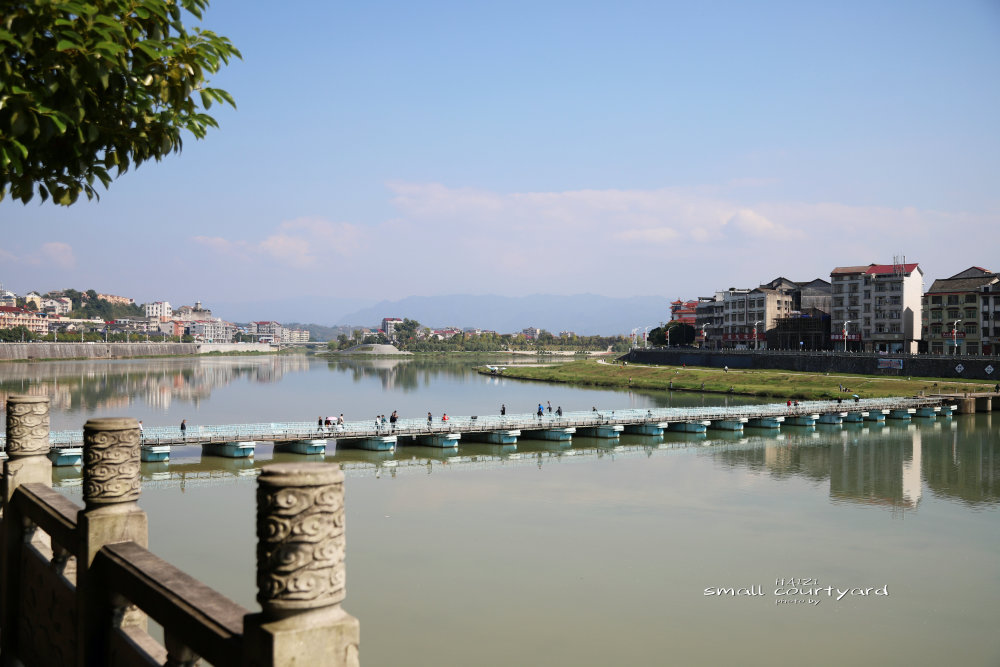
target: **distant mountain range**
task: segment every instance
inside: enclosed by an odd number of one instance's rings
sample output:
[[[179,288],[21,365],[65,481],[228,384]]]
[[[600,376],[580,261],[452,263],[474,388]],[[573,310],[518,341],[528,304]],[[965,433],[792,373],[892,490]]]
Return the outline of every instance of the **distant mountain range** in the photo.
[[[394,301],[383,301],[340,317],[340,323],[378,328],[385,317],[411,318],[430,328],[453,326],[463,328],[474,327],[504,333],[518,332],[527,327],[537,327],[557,334],[562,331],[571,331],[579,335],[609,335],[630,333],[633,328],[659,324],[669,319],[669,301],[662,296],[628,297],[615,298],[590,294],[567,295],[548,295],[540,294],[517,297],[490,295],[460,295],[430,297],[414,296]]]

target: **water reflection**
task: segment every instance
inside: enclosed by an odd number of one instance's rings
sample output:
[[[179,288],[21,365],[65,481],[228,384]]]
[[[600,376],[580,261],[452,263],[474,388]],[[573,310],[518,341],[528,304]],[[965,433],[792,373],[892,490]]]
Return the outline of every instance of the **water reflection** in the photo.
[[[75,413],[102,410],[126,410],[134,401],[142,401],[148,406],[166,410],[177,400],[198,405],[209,397],[213,390],[240,381],[256,383],[277,383],[288,373],[309,370],[310,359],[303,355],[221,357],[132,360],[39,362],[16,362],[0,364],[0,405],[5,405],[10,394],[25,394],[49,396],[53,412]]]

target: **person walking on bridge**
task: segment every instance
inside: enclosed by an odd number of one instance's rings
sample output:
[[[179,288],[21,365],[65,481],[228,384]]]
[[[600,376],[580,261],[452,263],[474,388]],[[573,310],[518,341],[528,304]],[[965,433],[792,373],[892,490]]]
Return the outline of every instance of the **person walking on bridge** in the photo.
[[[180,425],[180,428],[182,439],[186,439],[186,419],[182,419],[182,421]]]
[[[506,412],[506,408],[504,403],[503,405],[502,403],[500,411],[500,416],[505,416]]]

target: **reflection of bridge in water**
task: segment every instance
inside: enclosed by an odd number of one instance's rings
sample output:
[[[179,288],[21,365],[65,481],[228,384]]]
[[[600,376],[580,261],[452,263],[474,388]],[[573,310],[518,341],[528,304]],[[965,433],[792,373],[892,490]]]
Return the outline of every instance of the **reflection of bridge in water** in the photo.
[[[531,440],[570,441],[576,435],[616,440],[623,433],[642,435],[660,435],[665,431],[703,433],[709,429],[741,433],[745,426],[777,429],[788,426],[835,425],[862,421],[908,420],[914,417],[951,416],[954,407],[938,398],[891,398],[842,401],[808,401],[798,405],[770,404],[727,407],[653,408],[560,413],[545,412],[540,408],[537,415],[483,416],[456,417],[449,420],[404,419],[392,424],[377,421],[353,422],[330,426],[309,422],[191,426],[183,431],[176,427],[148,428],[143,435],[143,461],[168,461],[172,446],[201,445],[204,454],[232,458],[252,458],[258,442],[273,442],[277,449],[305,455],[324,454],[330,439],[340,448],[391,452],[399,444],[455,449],[461,439],[501,445],[516,445],[520,437]],[[82,455],[82,431],[63,431],[50,434],[51,458],[56,465],[77,465]]]

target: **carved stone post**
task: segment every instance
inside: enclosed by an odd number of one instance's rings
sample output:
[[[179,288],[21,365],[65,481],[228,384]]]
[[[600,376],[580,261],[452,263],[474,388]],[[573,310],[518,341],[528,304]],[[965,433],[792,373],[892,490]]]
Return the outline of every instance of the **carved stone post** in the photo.
[[[37,482],[51,487],[51,463],[46,456],[49,450],[49,398],[39,396],[13,395],[8,397],[6,405],[6,448],[9,459],[3,463],[2,498],[4,516],[3,533],[2,575],[0,575],[0,653],[9,656],[18,655],[18,624],[21,620],[22,551],[25,542],[30,541],[41,550],[48,550],[50,542],[47,535],[35,530],[9,503],[18,485]]]
[[[49,437],[49,398],[41,396],[13,395],[8,397],[6,411],[6,450],[9,458],[4,465],[2,502],[6,506],[18,485],[30,482],[36,482],[51,486],[51,463],[47,457],[50,448]]]
[[[298,463],[266,465],[258,479],[257,504],[257,565],[258,601],[264,611],[245,617],[247,664],[266,666],[293,664],[318,664],[356,667],[359,663],[360,624],[358,620],[341,609],[340,603],[345,598],[343,473],[337,465]]]
[[[126,608],[124,601],[108,596],[105,582],[96,581],[89,570],[94,558],[103,545],[131,541],[148,548],[148,521],[145,513],[138,508],[137,501],[140,494],[140,432],[137,420],[130,418],[90,419],[84,426],[84,440],[83,497],[86,507],[78,513],[78,529],[80,533],[80,547],[77,555],[78,625],[79,666],[106,664],[108,635],[113,622],[120,626],[133,625],[145,626],[145,616],[136,610]]]

